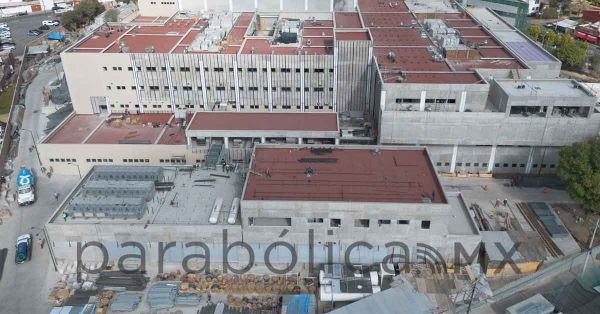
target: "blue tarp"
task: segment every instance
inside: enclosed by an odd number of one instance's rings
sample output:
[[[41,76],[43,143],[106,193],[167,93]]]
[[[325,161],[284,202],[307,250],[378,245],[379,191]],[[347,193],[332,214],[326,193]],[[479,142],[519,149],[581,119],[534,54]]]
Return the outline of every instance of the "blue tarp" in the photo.
[[[309,311],[311,300],[311,294],[302,294],[300,295],[282,295],[282,307],[286,309],[284,313],[291,314],[312,314]]]

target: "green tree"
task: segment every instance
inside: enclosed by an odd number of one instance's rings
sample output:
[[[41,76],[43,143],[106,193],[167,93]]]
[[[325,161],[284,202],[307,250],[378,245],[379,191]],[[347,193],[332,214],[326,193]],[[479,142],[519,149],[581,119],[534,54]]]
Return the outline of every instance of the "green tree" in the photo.
[[[574,67],[578,67],[582,66],[586,59],[587,43],[574,41],[570,35],[564,33],[561,37],[558,43],[558,47],[555,52],[555,56],[564,63],[570,66]]]
[[[64,13],[61,18],[62,23],[65,28],[71,31],[78,29],[82,20],[81,14],[77,11],[73,10],[74,11],[69,11]]]
[[[527,34],[531,39],[535,41],[539,41],[541,39],[540,36],[542,33],[542,29],[540,26],[534,25],[532,25],[527,28]]]
[[[80,27],[90,23],[95,17],[103,11],[103,6],[96,0],[82,0],[75,6],[73,11],[67,12],[63,14],[62,19],[62,23],[68,30],[73,31]]]
[[[115,8],[114,8],[107,10],[104,14],[104,21],[107,22],[118,22],[119,14],[119,10]]]
[[[544,45],[547,46],[551,47],[557,45],[561,37],[561,35],[551,30],[546,30],[543,36],[543,38],[542,40]]]
[[[600,136],[586,143],[578,143],[563,148],[560,152],[560,159],[558,169],[558,175],[566,184],[568,193],[573,199],[589,209],[600,212]]]

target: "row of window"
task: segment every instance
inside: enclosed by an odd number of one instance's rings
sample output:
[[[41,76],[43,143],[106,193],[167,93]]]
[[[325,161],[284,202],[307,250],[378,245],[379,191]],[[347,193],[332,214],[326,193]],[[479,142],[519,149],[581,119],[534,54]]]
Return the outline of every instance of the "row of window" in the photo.
[[[50,158],[49,160],[50,162],[59,163],[59,162],[64,163],[74,163],[78,160],[74,158]],[[159,162],[162,163],[186,164],[186,159],[178,159],[172,158],[174,159],[160,159]],[[92,163],[114,163],[113,159],[89,158],[85,162]],[[144,159],[135,158],[131,159],[122,159],[123,163],[149,163],[151,159]]]
[[[425,103],[434,103],[441,104],[443,103],[452,104],[456,103],[456,99],[449,99],[443,98],[439,99],[433,98],[435,99],[425,99]],[[412,103],[419,104],[421,100],[418,98],[396,98],[396,103],[402,103],[406,104],[408,103]]]
[[[279,89],[283,92],[291,92],[293,88],[289,87],[282,87]],[[314,87],[313,90],[315,92],[323,92],[326,90],[322,87]],[[148,86],[149,90],[154,91],[160,90],[160,86]],[[188,91],[192,91],[194,87],[190,86],[183,86],[181,90]],[[116,90],[127,90],[126,86],[120,85],[115,86]],[[227,87],[219,86],[215,88],[218,91],[225,91]],[[248,87],[248,91],[257,91],[260,89],[257,87]],[[166,91],[170,90],[170,86],[165,86],[162,88]],[[270,89],[275,93],[278,89],[277,87],[273,87]],[[106,89],[108,90],[112,90],[112,86],[107,84]],[[296,92],[301,92],[301,87],[295,87]],[[310,92],[310,87],[305,87],[304,90],[306,92]],[[178,90],[178,86],[173,86],[173,90],[176,91]],[[202,91],[203,87],[199,86],[197,88],[198,91]],[[235,87],[234,86],[230,87],[230,91],[235,91]],[[138,88],[135,86],[131,86],[130,89],[135,90]],[[268,87],[263,87],[263,91],[269,91]],[[212,88],[207,86],[205,90],[210,91]],[[145,86],[140,86],[140,90],[145,90]],[[239,91],[244,91],[244,87],[239,87]],[[333,92],[333,88],[331,86],[328,91]]]
[[[518,164],[516,163],[511,163],[513,164],[505,163],[495,163],[494,166],[496,168],[502,168],[500,167],[509,168],[525,168],[527,164],[523,163]],[[464,165],[466,167],[481,167],[486,168],[488,167],[488,163],[474,163],[466,162]],[[552,169],[556,167],[556,165],[554,164],[541,164],[541,168],[548,168],[548,167]],[[446,163],[438,162],[435,164],[438,166],[443,166],[441,165],[448,167],[450,166],[450,162],[444,162]],[[457,162],[455,167],[461,167],[463,166],[462,162]],[[534,164],[533,163],[532,168],[538,168],[539,164]]]
[[[146,71],[153,72],[158,71],[158,68],[154,66],[145,67]],[[179,72],[190,72],[192,68],[188,67],[179,67]],[[286,73],[291,73],[293,69],[289,68],[281,68],[279,72]],[[325,69],[319,68],[313,69],[313,73],[325,73]],[[258,68],[247,68],[247,72],[252,73],[258,73]],[[215,72],[224,72],[225,68],[220,67],[216,67],[212,69]],[[123,71],[123,67],[114,66],[112,69],[114,71]],[[302,69],[298,68],[294,68],[295,72],[298,73],[302,72]],[[194,67],[196,72],[200,72],[202,68],[198,67]],[[160,71],[167,71],[167,67],[160,67]],[[309,73],[311,69],[305,68],[303,73]],[[204,67],[204,71],[206,72],[210,71],[210,67]],[[132,67],[127,67],[127,71],[132,71],[135,69]],[[137,71],[141,71],[143,67],[137,66],[136,69]],[[234,73],[235,69],[231,67],[227,70]],[[105,71],[108,71],[108,67],[104,66],[101,68]],[[237,72],[243,72],[243,68],[237,68]],[[262,68],[262,72],[268,72],[268,68]],[[271,68],[271,72],[277,72],[277,68]],[[174,67],[170,67],[171,72],[177,69]],[[335,71],[331,68],[327,70],[331,73]]]
[[[370,219],[354,219],[354,227],[366,228],[370,228]],[[392,225],[393,220],[387,219],[377,219],[377,225],[380,226]],[[330,221],[330,227],[341,227],[341,219],[332,218]],[[310,224],[319,223],[323,223],[325,218],[308,218],[306,222]],[[431,221],[427,220],[421,220],[421,229],[430,229]],[[396,224],[401,225],[409,225],[411,221],[407,220],[395,220]]]
[[[60,163],[58,162],[65,163],[73,163],[77,162],[77,159],[72,158],[50,158],[49,161],[51,162]]]
[[[305,104],[304,108],[307,109],[313,108],[314,109],[322,110],[326,108],[332,111],[333,106],[329,104],[318,104],[310,106]],[[203,105],[197,105],[197,106],[189,104],[185,105],[176,104],[175,107],[179,109],[182,108],[193,109],[197,107],[199,108],[203,108]],[[135,105],[125,104],[119,104],[118,107],[122,109],[140,108],[140,106],[136,104]],[[154,109],[163,109],[163,108],[167,109],[171,107],[170,105],[157,105],[155,104],[151,106]],[[249,105],[249,109],[259,109],[261,105]],[[293,107],[290,105],[281,105],[281,109],[290,109]],[[117,106],[114,104],[110,104],[110,108],[116,108]],[[294,107],[299,110],[302,108],[299,104]],[[277,105],[273,105],[273,109],[277,109],[280,107]],[[243,109],[246,107],[242,103],[239,108]],[[264,109],[268,109],[270,107],[267,105],[263,105]],[[148,108],[148,105],[143,105],[142,108]]]

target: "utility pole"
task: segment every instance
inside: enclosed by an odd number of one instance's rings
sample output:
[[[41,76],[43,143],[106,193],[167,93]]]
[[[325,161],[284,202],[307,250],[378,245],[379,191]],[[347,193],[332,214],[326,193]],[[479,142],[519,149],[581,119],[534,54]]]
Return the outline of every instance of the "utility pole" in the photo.
[[[588,261],[591,254],[591,250],[594,242],[595,235],[597,231],[600,222],[600,218],[598,219],[597,219],[595,227],[593,232],[592,237],[588,246],[588,252],[587,252],[584,264],[582,271],[582,274],[585,273],[587,266]]]

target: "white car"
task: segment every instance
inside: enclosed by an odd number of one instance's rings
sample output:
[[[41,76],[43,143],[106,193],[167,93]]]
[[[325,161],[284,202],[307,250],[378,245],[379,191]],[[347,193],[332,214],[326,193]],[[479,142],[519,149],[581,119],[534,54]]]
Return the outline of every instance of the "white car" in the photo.
[[[0,33],[0,39],[6,39],[11,38],[11,34],[9,32],[8,34],[4,33]]]
[[[10,29],[8,26],[8,24],[4,23],[0,23],[0,28],[3,28]]]
[[[59,25],[59,21],[55,20],[44,20],[43,22],[42,20],[42,25],[51,26],[57,26]]]
[[[3,26],[1,23],[0,26],[0,30],[5,31],[9,31],[11,30],[10,27],[6,26]]]

